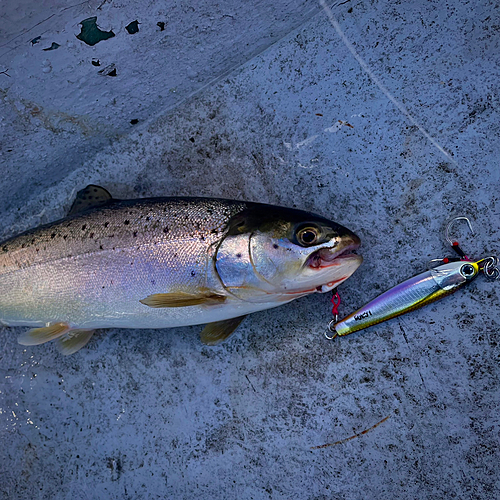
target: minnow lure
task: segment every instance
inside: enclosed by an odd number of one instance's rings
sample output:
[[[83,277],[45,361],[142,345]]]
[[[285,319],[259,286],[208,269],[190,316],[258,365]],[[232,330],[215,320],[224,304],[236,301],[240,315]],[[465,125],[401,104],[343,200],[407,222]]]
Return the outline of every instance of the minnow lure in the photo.
[[[439,259],[443,264],[415,276],[397,285],[379,296],[364,306],[340,321],[336,318],[331,321],[325,334],[329,339],[350,334],[417,309],[453,293],[474,280],[482,271],[489,280],[498,279],[500,273],[497,267],[498,259],[493,256],[476,261],[470,261],[456,241],[452,242],[447,234],[452,223],[459,219],[466,219],[472,231],[471,223],[467,218],[459,217],[450,222],[447,229],[446,238],[460,258]],[[334,305],[333,312],[336,316],[340,299],[336,293],[331,301]],[[333,336],[327,334],[332,332]]]

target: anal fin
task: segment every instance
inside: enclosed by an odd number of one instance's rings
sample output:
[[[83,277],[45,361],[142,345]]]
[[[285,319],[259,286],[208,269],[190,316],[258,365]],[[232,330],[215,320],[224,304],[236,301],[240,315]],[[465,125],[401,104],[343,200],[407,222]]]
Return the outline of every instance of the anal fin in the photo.
[[[144,299],[140,300],[141,303],[149,307],[155,308],[178,307],[183,307],[199,305],[214,305],[222,303],[226,300],[226,296],[221,295],[211,292],[195,294],[180,292],[174,292],[172,293],[159,293],[150,295]]]
[[[76,352],[86,345],[92,337],[94,330],[78,329],[74,329],[76,330],[71,330],[59,338],[56,343],[56,346],[59,352],[64,355],[70,355]]]
[[[244,319],[246,315],[238,317],[207,324],[200,334],[200,339],[202,343],[213,346],[219,344],[230,336]]]
[[[18,338],[19,345],[38,345],[59,338],[70,330],[70,326],[66,323],[56,323],[46,327],[39,328],[35,328],[21,334]]]

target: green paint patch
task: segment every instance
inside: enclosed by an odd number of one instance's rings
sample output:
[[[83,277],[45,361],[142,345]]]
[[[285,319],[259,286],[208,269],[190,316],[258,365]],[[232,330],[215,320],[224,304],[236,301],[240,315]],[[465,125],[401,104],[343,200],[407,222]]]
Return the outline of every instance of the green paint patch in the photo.
[[[96,44],[101,41],[106,40],[115,36],[115,34],[111,31],[106,32],[99,29],[97,25],[97,17],[95,16],[81,21],[81,33],[75,36],[80,40],[89,45],[92,46]]]
[[[126,26],[125,28],[129,34],[134,34],[138,32],[139,30],[139,26],[138,28],[139,23],[137,19]]]
[[[43,49],[43,51],[48,51],[55,50],[61,46],[55,42],[52,42],[51,46],[47,48]]]

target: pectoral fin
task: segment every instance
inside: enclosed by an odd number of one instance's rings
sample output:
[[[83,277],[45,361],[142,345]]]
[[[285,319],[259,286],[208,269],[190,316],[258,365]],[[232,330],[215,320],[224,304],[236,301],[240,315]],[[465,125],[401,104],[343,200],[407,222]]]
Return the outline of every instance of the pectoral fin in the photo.
[[[58,339],[56,343],[56,346],[59,352],[64,355],[69,355],[75,353],[87,344],[91,338],[95,330],[76,329],[68,332]]]
[[[225,296],[212,293],[191,294],[182,292],[176,292],[174,293],[161,293],[150,295],[144,299],[140,300],[141,303],[153,308],[178,307],[183,307],[199,305],[213,305],[222,303],[226,300]]]
[[[70,326],[66,323],[56,323],[47,327],[35,328],[21,334],[18,338],[19,345],[38,345],[59,338],[70,330]]]
[[[200,335],[201,342],[207,345],[216,345],[228,338],[235,330],[247,315],[216,322],[210,323],[205,326]]]

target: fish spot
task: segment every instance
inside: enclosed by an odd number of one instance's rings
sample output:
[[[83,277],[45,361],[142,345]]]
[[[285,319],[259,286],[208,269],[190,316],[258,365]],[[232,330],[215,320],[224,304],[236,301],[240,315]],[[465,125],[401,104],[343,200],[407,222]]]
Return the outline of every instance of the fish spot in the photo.
[[[85,230],[87,226],[85,225],[86,224],[82,225],[82,231],[84,231]]]
[[[125,220],[124,223],[125,225],[129,225],[130,223],[130,221],[129,220]]]
[[[25,248],[26,246],[26,245],[24,242],[21,246],[21,248]]]
[[[105,226],[106,228],[109,226],[109,222],[105,222],[104,224],[104,228]]]
[[[40,249],[38,248],[36,248],[36,252],[39,252]]]
[[[195,271],[191,271],[191,276],[195,276],[196,275]]]
[[[167,227],[166,226],[163,230],[163,231],[165,234],[169,232],[169,228]]]
[[[241,253],[237,253],[236,256],[237,258],[241,258],[242,256],[242,254]]]
[[[131,262],[130,265],[133,265],[135,263]]]
[[[51,235],[51,239],[54,239],[56,235],[56,233],[52,233]]]
[[[94,235],[94,233],[90,233],[89,238],[92,239],[93,239]]]
[[[106,286],[102,286],[102,289],[106,288],[104,287]]]
[[[99,250],[103,250],[103,246],[101,244],[99,248],[101,249]]]
[[[137,237],[137,231],[134,231],[133,233],[133,237]]]
[[[67,235],[64,235],[63,238],[65,241],[67,239]]]
[[[146,221],[150,221],[150,217],[148,215],[146,218]]]
[[[8,250],[7,246],[3,246],[2,249],[4,252],[7,252]]]
[[[277,244],[273,244],[273,248],[276,249],[280,248],[279,247]]]

